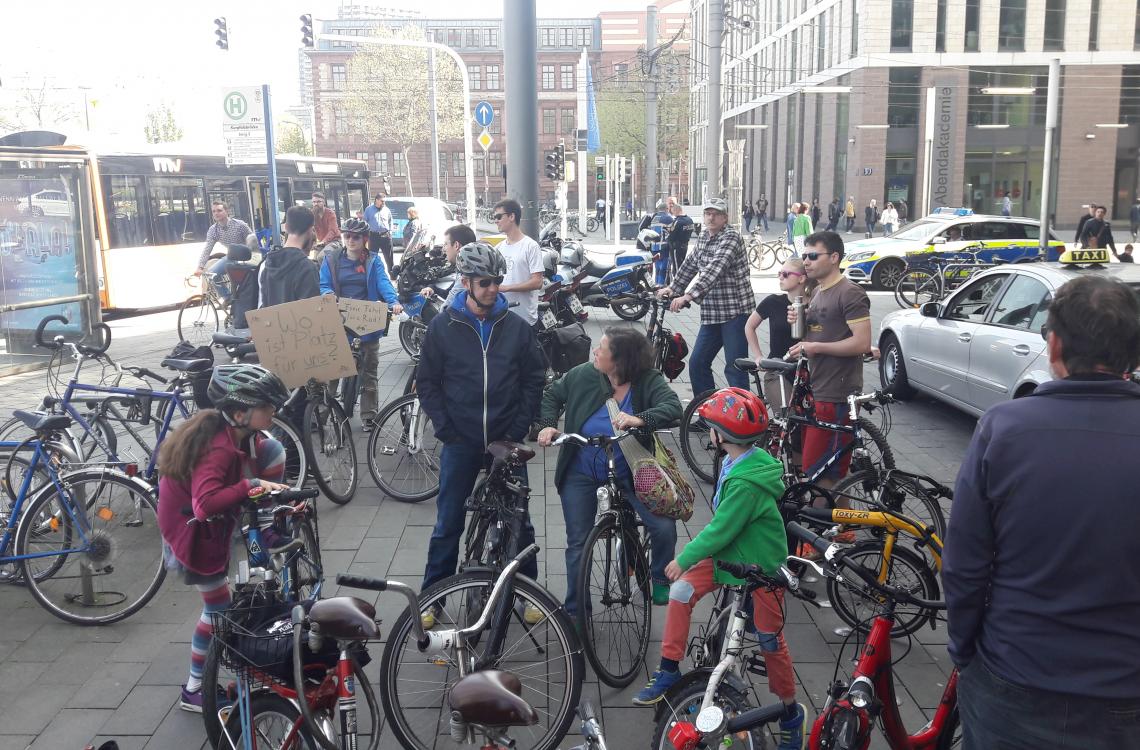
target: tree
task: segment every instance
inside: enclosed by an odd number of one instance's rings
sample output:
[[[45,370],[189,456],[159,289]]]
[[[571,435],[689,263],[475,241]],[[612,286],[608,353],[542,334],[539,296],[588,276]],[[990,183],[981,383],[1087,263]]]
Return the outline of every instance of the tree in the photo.
[[[331,101],[332,108],[341,108],[347,119],[350,132],[369,144],[394,143],[403,151],[403,165],[407,171],[409,152],[413,146],[430,142],[431,126],[427,92],[429,73],[429,50],[406,47],[361,45],[348,61],[346,81],[342,97]],[[449,56],[436,53],[435,87],[437,114],[437,138],[441,141],[462,137],[464,106],[460,71]],[[374,32],[374,38],[423,41],[423,31],[416,26],[407,26],[395,31],[381,27]],[[412,195],[411,172],[406,172],[407,194]]]
[[[18,130],[47,130],[60,129],[78,119],[78,110],[70,99],[76,95],[75,89],[64,89],[48,86],[48,79],[41,79],[38,85],[32,84],[22,88],[10,89],[16,93],[10,99],[6,96],[0,107],[6,111],[6,115],[0,115],[0,129],[13,131]]]
[[[183,136],[183,129],[178,125],[173,111],[165,101],[161,104],[148,110],[144,127],[144,131],[146,142],[151,144],[168,143],[180,141]]]
[[[313,156],[313,149],[308,140],[300,123],[294,120],[281,120],[275,126],[276,141],[275,146],[275,154],[295,154],[305,156]]]

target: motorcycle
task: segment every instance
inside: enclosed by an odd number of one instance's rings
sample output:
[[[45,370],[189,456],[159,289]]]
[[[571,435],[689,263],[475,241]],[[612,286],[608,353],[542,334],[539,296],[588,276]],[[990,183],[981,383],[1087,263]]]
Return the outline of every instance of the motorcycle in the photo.
[[[456,280],[456,270],[454,265],[449,263],[441,249],[434,248],[431,242],[412,243],[414,250],[403,254],[400,264],[394,267],[393,274],[396,279],[397,298],[405,309],[400,318],[398,332],[401,345],[414,362],[418,360],[424,336],[431,320],[442,308],[443,304]],[[429,300],[420,293],[425,288],[432,288],[433,294]]]
[[[575,242],[562,243],[557,274],[575,288],[580,301],[584,306],[609,307],[621,319],[629,321],[641,320],[649,310],[649,304],[635,297],[641,292],[649,292],[652,288],[653,255],[649,252],[641,249],[623,251],[615,256],[612,264],[597,262],[588,256],[584,247]]]

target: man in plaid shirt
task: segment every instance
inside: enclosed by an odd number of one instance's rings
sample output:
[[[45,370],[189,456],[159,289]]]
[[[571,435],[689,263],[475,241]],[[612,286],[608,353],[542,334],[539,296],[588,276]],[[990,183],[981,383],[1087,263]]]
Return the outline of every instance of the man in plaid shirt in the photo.
[[[701,326],[690,357],[691,384],[695,396],[714,389],[711,363],[723,347],[725,358],[725,375],[729,385],[746,389],[750,386],[747,375],[733,366],[734,359],[748,356],[744,325],[755,305],[755,296],[751,288],[745,245],[737,230],[729,226],[725,201],[716,199],[705,204],[703,212],[704,229],[699,237],[696,250],[687,256],[676,274],[672,285],[679,290],[685,290],[695,275],[700,274],[690,290],[673,299],[670,308],[675,313],[692,302],[699,304]],[[666,287],[657,292],[661,296],[674,296],[674,288]]]
[[[247,237],[254,232],[247,224],[240,219],[229,217],[226,204],[221,201],[214,201],[212,205],[212,215],[214,222],[207,231],[205,244],[194,275],[199,276],[206,270],[206,264],[216,244],[220,242],[225,251],[230,244],[246,244]],[[229,262],[227,257],[223,257],[209,268],[209,272],[215,275],[218,292],[224,299],[229,297],[228,279],[225,274]]]

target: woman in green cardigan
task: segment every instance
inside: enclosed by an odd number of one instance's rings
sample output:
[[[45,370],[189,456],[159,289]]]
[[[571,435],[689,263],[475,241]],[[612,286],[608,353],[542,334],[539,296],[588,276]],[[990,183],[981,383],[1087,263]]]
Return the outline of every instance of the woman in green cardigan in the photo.
[[[652,368],[652,350],[646,337],[636,329],[609,327],[594,352],[593,362],[575,367],[546,389],[542,402],[538,443],[546,448],[560,434],[556,427],[560,415],[565,411],[565,430],[589,437],[637,427],[653,430],[672,427],[682,418],[681,402],[659,371]],[[576,583],[584,542],[595,522],[597,488],[606,481],[607,463],[603,449],[566,444],[561,447],[554,478],[562,503],[567,535],[566,561],[567,579],[566,609],[572,616],[576,614]],[[651,514],[635,495],[629,467],[619,449],[615,451],[617,471],[625,495],[647,527],[650,538],[654,604],[667,605],[669,585],[664,568],[673,558],[677,536],[674,520]],[[618,404],[621,412],[612,423],[605,403],[612,397]],[[651,450],[649,437],[641,441]]]

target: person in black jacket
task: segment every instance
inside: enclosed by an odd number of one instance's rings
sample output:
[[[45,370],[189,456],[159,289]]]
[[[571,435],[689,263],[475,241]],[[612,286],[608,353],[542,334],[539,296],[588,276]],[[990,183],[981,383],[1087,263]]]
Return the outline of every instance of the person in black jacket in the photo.
[[[1097,205],[1096,203],[1090,201],[1087,207],[1087,212],[1080,217],[1077,226],[1074,242],[1079,244],[1082,240],[1083,233],[1086,223],[1094,217],[1096,211]]]
[[[523,442],[538,413],[547,369],[533,330],[521,316],[509,313],[507,300],[498,290],[507,271],[507,261],[499,250],[484,242],[473,242],[460,249],[455,261],[464,289],[442,313],[433,317],[423,342],[415,383],[422,407],[430,418],[442,447],[440,458],[440,487],[436,502],[437,518],[431,537],[422,589],[455,573],[465,518],[464,504],[487,461],[486,446],[495,441]],[[534,541],[534,530],[527,516],[518,549],[524,548]],[[533,556],[520,568],[523,575],[537,578],[537,561]],[[429,609],[422,617],[425,628],[434,626],[437,614]],[[523,617],[532,625],[542,613],[528,607]],[[519,477],[526,482],[525,471]]]
[[[1084,227],[1079,240],[1082,247],[1109,248],[1115,257],[1119,257],[1115,245],[1110,223],[1106,219],[1106,206],[1096,206],[1093,217],[1084,223]]]
[[[320,295],[318,268],[307,256],[316,241],[314,230],[315,219],[311,210],[303,206],[292,206],[286,213],[286,240],[284,246],[271,250],[261,265],[259,273],[259,307],[266,307],[309,298]]]

